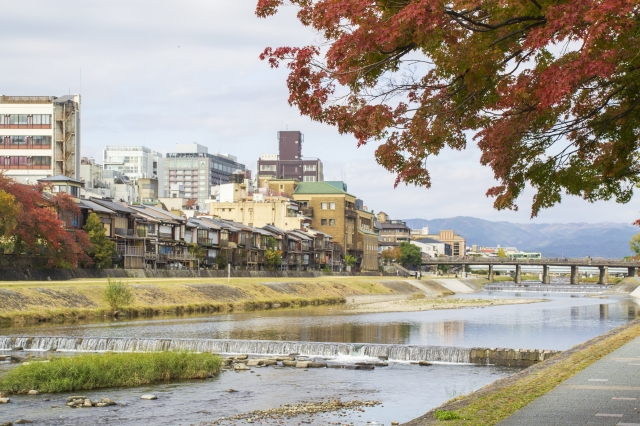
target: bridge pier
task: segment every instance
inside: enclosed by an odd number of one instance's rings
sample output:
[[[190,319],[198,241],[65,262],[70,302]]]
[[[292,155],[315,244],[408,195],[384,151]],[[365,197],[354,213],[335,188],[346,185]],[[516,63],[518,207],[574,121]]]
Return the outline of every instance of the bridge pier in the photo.
[[[543,265],[542,282],[544,284],[550,284],[550,275],[549,266],[547,265]]]
[[[579,282],[579,276],[578,272],[579,270],[577,265],[572,265],[571,267],[570,280],[570,284],[578,284]]]
[[[636,275],[636,267],[628,267],[628,276],[631,277],[635,277]]]
[[[600,266],[599,269],[600,271],[598,284],[602,284],[604,285],[608,284],[608,277],[609,279],[608,271],[608,267],[606,266]]]
[[[521,266],[520,264],[516,264],[515,267],[516,267],[515,276],[514,280],[515,284],[521,284],[522,282],[522,277]]]
[[[491,264],[489,264],[488,267],[489,268],[488,273],[488,278],[489,282],[493,283],[494,282],[494,278],[493,265]]]

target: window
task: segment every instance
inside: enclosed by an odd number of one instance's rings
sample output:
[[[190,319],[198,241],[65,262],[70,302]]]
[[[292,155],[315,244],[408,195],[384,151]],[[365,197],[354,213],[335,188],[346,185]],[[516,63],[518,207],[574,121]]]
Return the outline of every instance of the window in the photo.
[[[329,219],[329,226],[335,226],[335,219]]]
[[[314,182],[316,181],[316,177],[314,176],[304,176],[303,179],[304,182]]]
[[[22,145],[26,146],[27,142],[27,137],[25,136],[11,136],[11,145]]]
[[[265,165],[261,164],[260,167],[260,171],[276,171],[276,165]]]
[[[31,139],[31,145],[35,147],[40,148],[50,147],[51,145],[51,136],[33,136],[29,139]]]
[[[326,226],[327,224],[327,219],[321,219],[321,224],[322,226]]]
[[[328,207],[328,203],[326,202],[322,202],[321,205],[321,209],[323,210],[327,210]]]
[[[336,207],[335,202],[331,202],[329,203],[329,207],[331,210],[335,210]]]
[[[31,163],[34,168],[50,168],[51,166],[51,157],[47,156],[35,156],[31,157]]]
[[[304,165],[304,171],[308,171],[315,172],[316,170],[316,165]]]

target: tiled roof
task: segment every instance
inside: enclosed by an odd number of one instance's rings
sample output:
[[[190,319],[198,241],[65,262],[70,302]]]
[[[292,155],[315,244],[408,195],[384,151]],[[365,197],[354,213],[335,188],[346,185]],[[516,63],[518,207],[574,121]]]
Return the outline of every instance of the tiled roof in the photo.
[[[332,185],[325,182],[300,182],[296,189],[295,188],[294,194],[344,194],[354,196]]]

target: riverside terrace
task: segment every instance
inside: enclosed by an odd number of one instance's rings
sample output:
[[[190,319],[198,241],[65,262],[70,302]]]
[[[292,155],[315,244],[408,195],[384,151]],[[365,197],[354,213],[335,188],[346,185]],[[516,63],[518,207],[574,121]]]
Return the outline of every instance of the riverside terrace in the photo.
[[[493,268],[497,265],[504,266],[514,266],[516,270],[514,282],[518,284],[522,283],[522,266],[541,266],[543,269],[542,278],[542,282],[546,284],[550,284],[550,278],[549,267],[554,266],[571,267],[570,280],[570,284],[578,284],[578,267],[595,267],[599,268],[599,284],[606,284],[608,281],[608,268],[627,268],[629,277],[636,277],[636,270],[640,265],[640,261],[635,261],[615,259],[597,258],[576,258],[572,259],[562,258],[523,259],[491,258],[465,257],[432,257],[422,261],[422,265],[447,265],[451,266],[455,265],[464,267],[473,265],[488,266],[488,278],[492,283],[494,280]]]

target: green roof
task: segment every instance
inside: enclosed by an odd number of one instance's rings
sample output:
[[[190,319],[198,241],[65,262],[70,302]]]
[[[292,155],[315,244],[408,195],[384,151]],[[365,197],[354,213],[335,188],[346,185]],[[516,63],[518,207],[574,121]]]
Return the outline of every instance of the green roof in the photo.
[[[326,183],[337,188],[346,192],[347,190],[347,186],[345,182],[343,181],[323,181]]]
[[[348,195],[354,197],[353,195],[326,182],[300,182],[296,189],[295,188],[294,194],[343,194]]]
[[[374,232],[360,228],[358,228],[358,232],[361,232],[365,234],[368,234],[378,236],[376,235],[379,235]]]

